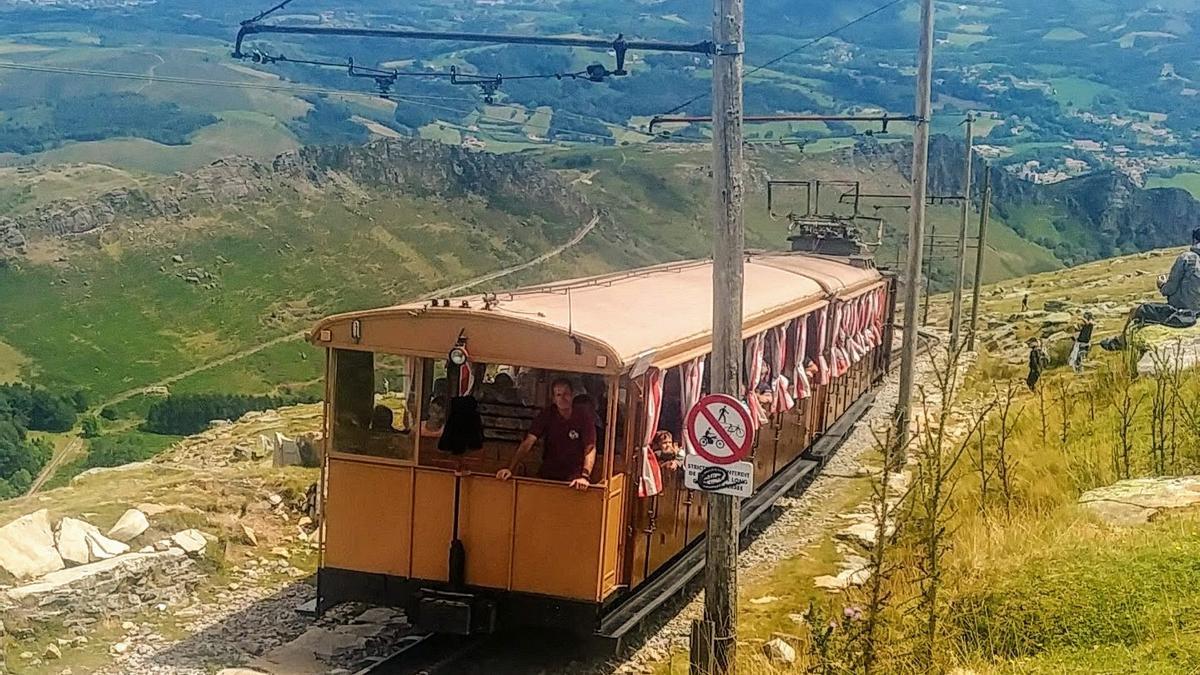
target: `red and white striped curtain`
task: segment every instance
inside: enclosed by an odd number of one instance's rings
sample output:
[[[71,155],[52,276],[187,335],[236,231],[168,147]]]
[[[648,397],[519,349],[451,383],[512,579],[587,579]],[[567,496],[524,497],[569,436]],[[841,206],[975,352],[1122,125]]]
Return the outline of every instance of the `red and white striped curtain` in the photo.
[[[824,385],[829,384],[832,374],[832,366],[827,354],[831,356],[832,351],[829,347],[829,331],[828,327],[831,309],[829,304],[818,312],[817,340],[818,346],[818,355],[817,364],[819,372],[819,384]]]
[[[642,498],[655,496],[663,490],[663,483],[660,466],[650,447],[658,426],[663,395],[662,372],[659,368],[650,368],[644,376],[645,388],[644,396],[645,426],[644,442],[641,449],[642,459],[638,487],[638,496]]]
[[[702,390],[705,358],[700,356],[692,361],[682,364],[680,368],[681,384],[681,395],[682,419],[686,420],[689,412],[699,401],[703,394]],[[684,429],[682,444],[685,454],[693,454],[694,450]]]
[[[837,303],[833,310],[831,349],[831,362],[832,377],[840,377],[846,373],[850,364],[850,356],[847,341],[847,321],[849,314],[845,303]]]
[[[794,341],[793,348],[794,356],[793,379],[793,398],[798,401],[811,396],[812,386],[807,373],[805,365],[807,350],[807,337],[808,317],[804,316],[795,320]]]
[[[745,399],[751,414],[752,423],[756,430],[768,421],[767,413],[760,404],[756,395],[757,386],[762,380],[765,373],[764,352],[764,334],[759,334],[744,340],[744,355],[746,387]]]
[[[788,343],[786,326],[776,326],[771,329],[771,337],[770,370],[772,381],[773,397],[771,415],[777,415],[792,409],[795,405],[795,400],[792,395],[790,381],[786,374],[785,369]]]

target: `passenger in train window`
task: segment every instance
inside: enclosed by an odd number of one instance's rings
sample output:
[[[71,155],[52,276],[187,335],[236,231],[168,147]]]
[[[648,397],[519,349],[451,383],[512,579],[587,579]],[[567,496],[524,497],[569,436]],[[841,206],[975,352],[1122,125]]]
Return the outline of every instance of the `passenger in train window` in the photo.
[[[383,404],[378,404],[374,406],[370,428],[372,432],[381,433],[407,433],[407,430],[401,430],[397,429],[393,426],[394,420],[394,414],[392,410]]]
[[[484,401],[512,405],[518,405],[522,403],[520,394],[513,379],[509,374],[502,372],[496,374],[492,382],[486,386],[482,397]]]
[[[497,479],[506,480],[512,477],[514,469],[539,439],[543,441],[543,457],[538,477],[547,480],[568,482],[571,488],[586,490],[590,485],[590,477],[596,456],[596,415],[574,405],[574,387],[570,380],[558,377],[551,385],[552,404],[544,409],[533,421],[526,436],[517,449],[508,468],[502,469],[497,473]]]
[[[805,365],[805,371],[811,383],[816,383],[820,372],[819,366],[811,359],[807,359]]]
[[[420,434],[424,438],[439,438],[442,434],[447,417],[449,406],[449,402],[446,396],[435,396],[429,403],[427,419],[421,423]]]
[[[683,452],[681,447],[675,442],[670,431],[660,430],[654,435],[651,445],[651,450],[664,469],[675,471],[681,468],[683,459]]]

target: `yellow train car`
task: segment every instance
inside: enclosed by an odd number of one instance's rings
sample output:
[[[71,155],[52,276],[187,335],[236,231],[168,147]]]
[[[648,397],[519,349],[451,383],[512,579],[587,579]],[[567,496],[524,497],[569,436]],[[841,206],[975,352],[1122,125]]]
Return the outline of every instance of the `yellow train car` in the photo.
[[[712,317],[712,264],[694,260],[498,293],[415,303],[332,316],[314,327],[309,340],[327,353],[321,557],[318,575],[318,609],[349,600],[403,606],[415,622],[435,631],[464,634],[537,624],[618,638],[701,569],[706,497],[685,488],[677,461],[691,449],[666,440],[682,440],[684,413],[707,389]],[[819,463],[862,409],[889,363],[895,283],[866,261],[786,253],[747,256],[743,315],[745,398],[758,423],[754,451],[756,494],[742,505],[747,524]],[[593,461],[583,463],[585,475],[555,475],[563,443],[576,450],[595,435]],[[545,430],[529,453],[516,452],[554,413],[574,422],[565,436]],[[569,392],[572,408],[552,397]]]

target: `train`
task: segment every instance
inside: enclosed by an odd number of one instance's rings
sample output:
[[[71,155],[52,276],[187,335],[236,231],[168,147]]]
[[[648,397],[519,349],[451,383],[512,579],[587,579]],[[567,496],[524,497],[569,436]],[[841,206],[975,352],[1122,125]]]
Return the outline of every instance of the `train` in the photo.
[[[490,293],[435,299],[331,316],[317,323],[307,339],[326,354],[321,538],[317,580],[318,612],[347,600],[402,607],[413,623],[433,633],[476,635],[516,628],[549,627],[617,642],[702,570],[707,496],[685,486],[679,462],[693,451],[682,428],[686,413],[708,390],[713,309],[713,262],[692,260]],[[792,252],[746,254],[742,316],[744,401],[754,423],[754,494],[741,502],[743,528],[821,464],[866,408],[890,365],[897,280],[866,257]],[[556,474],[562,446],[586,450],[581,472]],[[546,431],[558,409],[564,435]]]

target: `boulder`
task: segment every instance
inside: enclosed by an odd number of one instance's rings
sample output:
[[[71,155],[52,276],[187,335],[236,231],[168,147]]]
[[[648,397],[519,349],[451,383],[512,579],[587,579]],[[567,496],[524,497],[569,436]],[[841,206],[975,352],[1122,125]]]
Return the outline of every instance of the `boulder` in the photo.
[[[173,543],[189,555],[197,555],[203,552],[207,544],[207,540],[199,530],[193,529],[188,529],[172,535],[171,540]]]
[[[60,659],[62,655],[61,649],[55,644],[48,644],[43,653],[43,657],[48,660]]]
[[[250,527],[245,525],[241,525],[242,536],[243,542],[251,546],[258,546],[258,540],[255,531]]]
[[[782,639],[775,638],[764,643],[762,648],[765,656],[772,664],[779,665],[784,665],[793,664],[796,659],[796,652],[794,648]]]
[[[89,531],[87,535],[87,540],[89,551],[93,560],[104,560],[118,556],[123,554],[129,552],[130,548],[127,544],[106,537],[93,527],[93,531]]]
[[[122,515],[108,533],[108,537],[124,542],[128,542],[139,536],[149,529],[150,525],[146,514],[137,509],[129,509]]]
[[[64,562],[70,565],[84,565],[92,561],[87,539],[88,530],[93,526],[83,521],[68,517],[61,520],[55,535],[55,541],[57,549]]]
[[[54,539],[47,510],[43,509],[17,519],[0,528],[0,568],[18,579],[28,579],[64,568],[64,563],[54,544]]]

